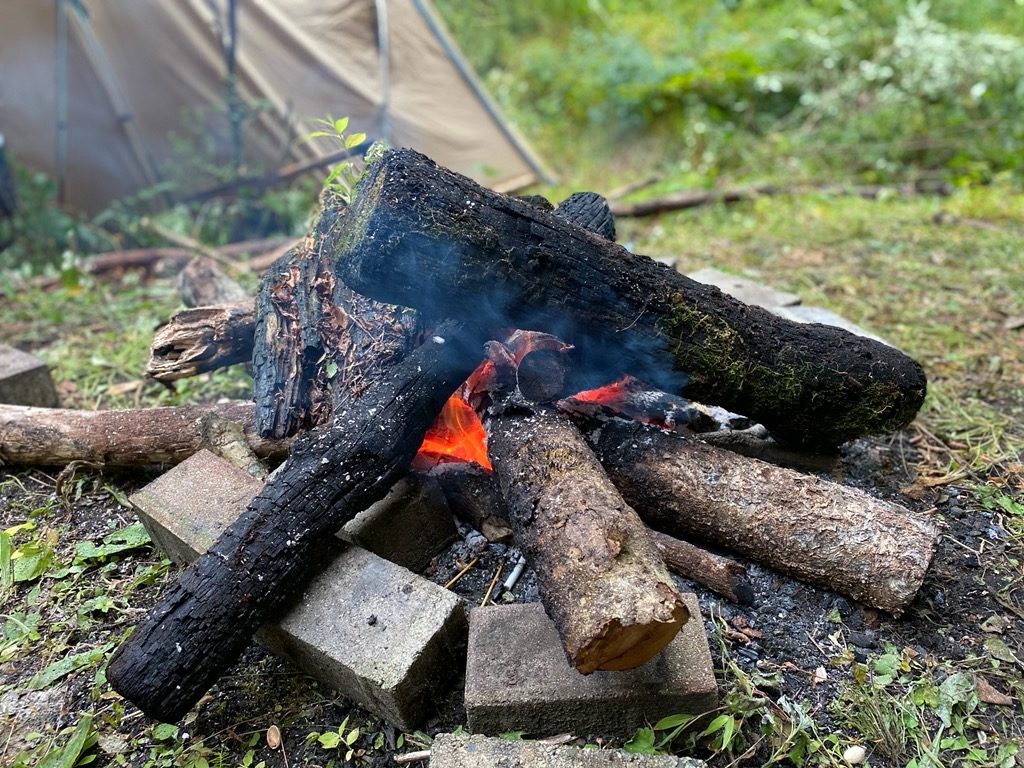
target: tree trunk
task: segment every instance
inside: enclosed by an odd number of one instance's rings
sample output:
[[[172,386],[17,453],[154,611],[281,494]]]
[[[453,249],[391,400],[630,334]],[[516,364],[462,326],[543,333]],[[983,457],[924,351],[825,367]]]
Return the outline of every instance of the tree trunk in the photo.
[[[799,445],[831,446],[859,436],[898,429],[911,421],[924,399],[926,382],[922,367],[896,349],[830,326],[793,323],[730,298],[717,289],[694,281],[525,202],[493,193],[409,150],[397,150],[370,167],[359,186],[344,233],[337,239],[339,276],[352,288],[379,300],[414,306],[431,317],[455,317],[478,325],[546,330],[576,345],[597,384],[629,372],[662,390],[680,392],[699,401],[718,404],[764,423],[777,438]]]
[[[253,299],[233,304],[198,307],[177,312],[154,335],[145,374],[159,381],[168,382],[251,360],[256,324]]]
[[[251,404],[236,404],[97,411],[40,408],[0,404],[0,461],[13,464],[48,465],[64,465],[72,461],[82,461],[114,467],[178,464],[211,442],[203,418],[210,414],[243,424],[247,443],[260,458],[281,459],[287,452],[287,441],[263,439],[255,431],[254,408]]]
[[[872,606],[898,614],[914,599],[927,571],[939,533],[938,526],[900,506],[826,480],[745,457],[687,438],[635,423],[609,421],[586,433],[600,460],[625,499],[640,511],[648,525],[679,537],[707,542],[750,558],[802,580],[829,588]]]
[[[336,416],[332,425],[320,427],[298,438],[286,463],[276,472],[238,520],[165,592],[156,606],[112,656],[106,675],[114,688],[151,717],[164,721],[178,721],[246,648],[255,629],[277,615],[300,590],[319,564],[318,550],[346,521],[386,494],[412,459],[426,430],[449,395],[468,376],[480,358],[479,346],[450,326],[397,365],[347,411]]]
[[[636,513],[623,500],[572,423],[551,409],[538,409],[531,414],[507,410],[490,418],[488,453],[505,500],[515,540],[536,573],[542,600],[556,627],[570,662],[582,673],[635,668],[649,660],[673,639],[689,615],[658,553]]]

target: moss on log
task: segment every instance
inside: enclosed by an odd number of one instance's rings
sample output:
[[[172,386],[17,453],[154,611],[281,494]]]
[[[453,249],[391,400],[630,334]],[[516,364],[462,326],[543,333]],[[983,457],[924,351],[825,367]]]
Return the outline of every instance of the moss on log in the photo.
[[[701,284],[529,203],[492,192],[410,150],[391,151],[369,168],[359,187],[338,246],[336,269],[346,285],[377,300],[415,307],[434,317],[455,317],[481,325],[545,330],[576,345],[597,382],[628,372],[666,391],[680,392],[701,402],[716,403],[764,423],[777,438],[796,445],[826,447],[868,434],[890,432],[911,422],[923,401],[927,382],[921,366],[899,350],[827,325],[794,323],[737,301],[712,286]]]

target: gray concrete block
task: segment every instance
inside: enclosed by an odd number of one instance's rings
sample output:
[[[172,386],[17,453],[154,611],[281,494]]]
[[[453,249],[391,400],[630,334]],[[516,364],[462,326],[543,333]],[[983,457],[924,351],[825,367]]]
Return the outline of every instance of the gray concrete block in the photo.
[[[725,273],[713,268],[708,267],[686,274],[692,279],[702,283],[713,285],[747,304],[758,306],[771,310],[777,307],[786,307],[800,304],[801,300],[799,296],[795,294],[775,289],[746,278]]]
[[[789,306],[771,310],[783,318],[803,323],[818,323],[838,327],[860,336],[878,341],[889,346],[895,346],[883,338],[867,330],[848,320],[832,310],[815,306]]]
[[[708,712],[718,704],[710,652],[696,597],[692,594],[683,594],[692,617],[676,637],[660,654],[639,669],[581,675],[568,663],[554,627],[540,604],[477,608],[471,611],[465,694],[465,706],[471,731],[490,734],[521,730],[533,736],[544,736],[566,731],[581,735],[596,734],[628,736],[638,727],[671,714]]]
[[[59,399],[47,365],[37,358],[10,346],[0,344],[0,403],[15,405],[43,407],[55,407],[59,405]]]
[[[341,535],[343,539],[363,547],[388,560],[416,572],[422,572],[430,563],[432,559],[457,537],[457,531],[452,514],[435,480],[411,474],[397,482],[387,496],[359,514],[342,528]]]
[[[433,709],[438,692],[443,691],[461,667],[466,625],[462,603],[454,594],[381,557],[338,540],[338,554],[307,587],[299,601],[277,624],[263,627],[256,637],[272,651],[292,659],[299,668],[332,686],[362,706],[403,730],[416,729]],[[180,561],[190,561],[207,548],[238,515],[260,487],[260,482],[209,452],[200,452],[137,492],[132,499],[153,539]]]
[[[511,741],[477,735],[438,734],[431,745],[430,768],[544,768],[596,768],[630,766],[637,768],[702,768],[707,763],[691,758],[633,754],[618,750],[583,749],[572,746],[558,745],[535,741]]]

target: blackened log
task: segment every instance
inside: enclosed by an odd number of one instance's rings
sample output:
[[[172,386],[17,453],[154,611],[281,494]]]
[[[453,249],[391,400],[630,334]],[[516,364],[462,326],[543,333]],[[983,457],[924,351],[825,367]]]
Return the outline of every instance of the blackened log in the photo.
[[[248,444],[260,458],[281,459],[287,454],[288,441],[263,439],[255,430],[253,405],[248,403],[95,411],[41,408],[0,404],[0,463],[35,465],[64,465],[75,460],[112,467],[171,465],[179,463],[201,449],[210,447],[202,418],[212,414],[242,424]]]
[[[898,350],[834,327],[791,322],[741,302],[525,202],[493,193],[410,150],[397,150],[371,165],[359,186],[343,236],[338,238],[337,272],[347,286],[379,300],[413,306],[434,317],[455,317],[479,325],[547,330],[575,345],[598,384],[628,372],[665,391],[681,392],[698,401],[718,404],[765,424],[777,438],[796,445],[830,447],[861,435],[896,430],[912,420],[924,399],[926,380],[921,366]]]
[[[514,538],[536,574],[541,598],[556,627],[568,659],[581,673],[636,668],[650,659],[673,639],[688,618],[688,611],[636,512],[622,499],[572,422],[552,409],[540,407],[529,412],[509,408],[491,416],[488,425],[488,454],[506,503]]]
[[[276,617],[297,594],[318,566],[318,547],[355,514],[382,498],[407,467],[441,405],[478,363],[480,347],[449,326],[392,369],[349,410],[336,416],[333,422],[298,437],[289,457],[235,523],[162,595],[161,600],[112,656],[106,675],[113,688],[155,720],[178,721],[230,665],[235,662],[261,624]]]
[[[898,614],[913,600],[929,566],[939,534],[937,524],[894,503],[872,497],[863,491],[720,449],[702,442],[635,423],[611,420],[585,434],[618,489],[652,527],[675,536],[722,547],[797,578],[839,592],[874,607]]]
[[[177,312],[154,335],[145,374],[159,381],[168,382],[251,360],[256,324],[253,299],[248,299],[239,303],[191,308]]]
[[[257,404],[257,425],[262,435],[280,438],[325,422],[333,414],[350,406],[385,368],[409,353],[420,329],[415,313],[402,308],[383,304],[355,293],[333,276],[333,261],[338,235],[344,229],[346,212],[342,204],[328,194],[312,234],[266,270],[256,301],[257,316],[253,356],[254,398]]]

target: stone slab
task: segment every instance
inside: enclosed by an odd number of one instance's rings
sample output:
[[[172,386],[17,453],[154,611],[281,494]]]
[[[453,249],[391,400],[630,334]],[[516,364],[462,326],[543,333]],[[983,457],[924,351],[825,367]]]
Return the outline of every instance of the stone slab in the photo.
[[[705,762],[691,758],[634,754],[619,750],[585,749],[536,741],[513,741],[477,735],[438,734],[431,745],[430,768],[555,768],[597,768],[629,766],[633,768],[704,768]]]
[[[49,369],[46,364],[34,356],[4,344],[0,344],[0,403],[15,405],[43,407],[58,407],[59,399]]]
[[[772,311],[784,318],[803,323],[818,323],[838,327],[860,336],[872,339],[894,347],[890,342],[848,320],[832,310],[815,306],[790,306],[775,309]]]
[[[403,730],[416,729],[434,708],[435,700],[461,668],[466,629],[465,615],[459,597],[406,569],[365,550],[339,541],[337,555],[311,583],[291,610],[276,624],[262,627],[257,638],[272,651],[292,659],[299,668],[330,685],[365,708]],[[152,538],[179,562],[189,562],[205,550],[245,507],[259,489],[260,482],[207,451],[199,452],[131,496]]]
[[[691,279],[714,286],[745,303],[771,310],[777,307],[787,307],[801,304],[801,298],[795,294],[775,289],[746,278],[726,273],[711,267],[707,267],[687,274]]]
[[[458,537],[453,516],[437,483],[432,479],[411,474],[398,482],[384,498],[369,507],[344,526],[340,534],[345,540],[363,547],[388,560],[416,572],[423,572],[435,556]]]
[[[465,694],[465,703],[469,727],[474,732],[490,734],[521,730],[532,736],[545,736],[563,732],[625,736],[631,735],[637,727],[671,714],[708,712],[717,706],[717,691],[710,652],[696,596],[689,593],[683,595],[692,617],[666,649],[643,666],[634,670],[581,674],[568,663],[554,627],[540,604],[480,607],[471,611]]]

